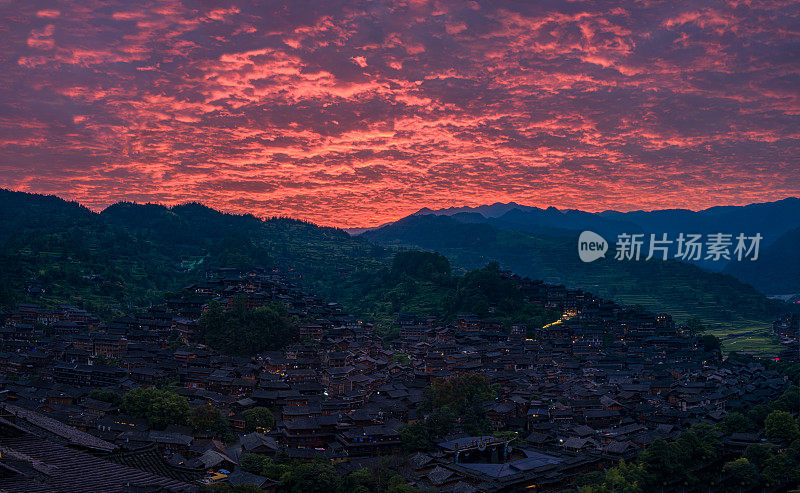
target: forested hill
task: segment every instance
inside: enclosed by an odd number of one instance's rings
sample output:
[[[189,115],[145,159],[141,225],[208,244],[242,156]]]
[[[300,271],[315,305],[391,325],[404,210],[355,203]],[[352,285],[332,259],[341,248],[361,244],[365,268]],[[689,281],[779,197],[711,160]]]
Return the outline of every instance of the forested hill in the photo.
[[[350,313],[368,316],[386,328],[396,312],[410,311],[418,314],[446,318],[464,310],[487,316],[490,304],[498,306],[493,316],[505,322],[524,321],[532,324],[552,322],[559,315],[524,305],[519,294],[499,273],[497,266],[460,276],[451,275],[449,260],[439,255],[388,250],[334,228],[319,227],[305,222],[281,218],[263,220],[247,215],[225,214],[195,203],[171,207],[148,204],[118,203],[97,214],[79,205],[53,197],[0,191],[0,253],[7,268],[0,271],[3,307],[10,308],[22,300],[48,304],[72,303],[104,316],[133,307],[162,302],[165,295],[201,278],[210,267],[276,267],[310,292],[343,304]],[[26,296],[26,288],[45,288],[45,293],[35,298]]]
[[[671,313],[679,319],[695,315],[709,322],[727,322],[739,320],[754,320],[770,323],[775,313],[786,308],[785,304],[768,299],[754,288],[728,275],[708,272],[693,265],[672,261],[615,261],[613,251],[591,264],[579,261],[576,248],[576,235],[529,233],[499,229],[485,223],[465,223],[444,215],[410,216],[392,224],[363,233],[362,237],[387,246],[401,246],[438,251],[450,259],[453,264],[469,270],[496,260],[504,267],[524,276],[584,289],[596,294],[625,304],[640,305],[652,310]]]
[[[351,312],[385,318],[396,311],[447,312],[455,306],[451,301],[459,280],[445,276],[435,279],[392,273],[393,250],[378,244],[439,251],[461,270],[483,268],[492,260],[521,275],[583,289],[619,302],[671,313],[679,319],[695,315],[718,322],[752,319],[767,323],[783,308],[730,276],[709,273],[690,265],[673,262],[618,262],[608,259],[582,265],[575,252],[574,239],[558,235],[532,234],[497,229],[487,224],[461,223],[445,216],[415,216],[355,238],[343,231],[285,218],[262,220],[253,216],[225,214],[196,203],[165,208],[160,205],[118,203],[99,214],[59,198],[0,190],[0,303],[5,309],[27,299],[26,290],[46,289],[38,303],[71,303],[103,315],[163,300],[165,294],[196,280],[212,267],[278,267],[306,289],[329,300],[342,302]]]
[[[46,289],[39,303],[72,303],[102,314],[125,308],[125,304],[140,305],[163,300],[164,293],[181,287],[215,266],[239,267],[278,266],[293,274],[309,288],[323,294],[332,292],[336,279],[388,265],[389,253],[363,239],[353,238],[343,231],[285,218],[261,220],[253,216],[225,214],[198,204],[189,204],[168,208],[161,205],[118,203],[97,214],[78,204],[55,197],[0,190],[0,263],[0,305],[7,308],[27,299],[26,290]]]
[[[667,234],[671,239],[682,233],[697,233],[705,235],[717,233],[761,235],[761,249],[769,248],[787,234],[800,226],[800,198],[789,197],[775,202],[756,203],[744,206],[720,206],[698,211],[679,209],[622,212],[610,211],[591,213],[579,210],[560,210],[554,207],[543,209],[511,203],[487,206],[454,208],[437,210],[422,209],[413,215],[435,215],[451,217],[461,223],[484,223],[500,230],[517,231],[536,235],[574,237],[582,231],[588,230],[596,232],[607,238],[617,237],[621,233]],[[723,259],[709,261],[704,258],[688,261],[712,272],[724,271],[745,282],[752,284],[766,294],[787,294],[800,289],[790,276],[783,275],[780,271],[783,265],[795,263],[796,255],[786,253],[784,248],[776,248],[772,250],[772,261],[760,260],[744,266],[739,262],[728,262]],[[762,271],[762,267],[771,271],[768,275],[758,276],[756,284],[751,274]]]
[[[758,262],[738,263],[729,263],[724,272],[750,283],[764,292],[774,294],[785,294],[800,293],[800,250],[800,226],[784,234],[760,253]]]
[[[176,206],[169,208],[159,205],[118,203],[100,213],[103,218],[162,250],[174,250],[173,255],[180,255],[185,267],[203,270],[215,266],[246,268],[252,266],[275,267],[296,274],[305,286],[316,291],[328,291],[335,279],[361,271],[370,271],[385,265],[390,259],[390,253],[362,238],[354,238],[338,228],[322,227],[299,220],[284,218],[259,219],[251,215],[226,214],[196,203]]]

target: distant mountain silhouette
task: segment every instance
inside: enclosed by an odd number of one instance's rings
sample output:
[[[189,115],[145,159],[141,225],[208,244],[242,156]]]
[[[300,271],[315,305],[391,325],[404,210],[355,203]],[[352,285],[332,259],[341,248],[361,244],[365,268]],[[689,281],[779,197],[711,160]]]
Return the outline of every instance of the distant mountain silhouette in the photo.
[[[610,211],[599,213],[604,218],[629,221],[639,225],[644,231],[673,233],[686,232],[708,233],[723,232],[748,233],[761,233],[764,237],[764,245],[770,245],[786,232],[800,226],[800,198],[787,198],[779,201],[753,204],[745,206],[734,206],[714,207],[696,212],[683,209],[627,212],[625,213]]]
[[[499,203],[474,207],[453,207],[445,209],[435,210],[424,208],[411,215],[425,215],[429,214],[444,215],[452,215],[465,212],[470,213],[476,213],[488,218],[496,218],[512,210],[517,209],[530,208],[530,207],[517,204],[515,202],[503,203]]]
[[[787,232],[800,226],[800,198],[787,198],[779,201],[739,206],[721,206],[698,211],[675,209],[624,212],[610,211],[591,213],[573,209],[560,210],[553,207],[544,209],[511,203],[506,204],[496,203],[488,206],[451,208],[436,210],[422,209],[413,216],[427,215],[448,216],[461,223],[486,223],[500,230],[517,231],[554,236],[576,237],[576,232],[587,230],[597,232],[611,241],[621,233],[668,234],[668,238],[674,240],[679,233],[698,233],[702,234],[725,233],[735,236],[742,232],[749,236],[758,233],[762,235],[761,249],[767,248]],[[724,261],[708,261],[702,259],[692,263],[711,271],[723,271],[738,275],[749,267],[737,267]],[[785,287],[786,283],[771,285],[769,280],[756,283],[763,292],[774,293]],[[755,278],[751,275],[742,279],[750,282]],[[754,263],[756,271],[760,261]]]
[[[470,269],[495,261],[519,274],[563,284],[569,287],[586,289],[596,294],[630,304],[639,304],[656,311],[664,311],[686,317],[692,315],[719,322],[748,318],[768,321],[780,305],[768,300],[753,287],[730,276],[706,271],[691,264],[674,261],[618,261],[613,259],[613,251],[605,258],[589,264],[580,261],[577,254],[577,235],[568,230],[542,227],[540,232],[503,229],[494,225],[492,220],[475,213],[458,212],[452,215],[413,215],[361,235],[373,242],[385,245],[412,247],[441,252],[455,265]]]
[[[771,294],[793,294],[800,293],[800,228],[796,228],[779,237],[776,241],[760,252],[759,259],[754,262],[730,262],[724,272],[751,284],[762,291]]]

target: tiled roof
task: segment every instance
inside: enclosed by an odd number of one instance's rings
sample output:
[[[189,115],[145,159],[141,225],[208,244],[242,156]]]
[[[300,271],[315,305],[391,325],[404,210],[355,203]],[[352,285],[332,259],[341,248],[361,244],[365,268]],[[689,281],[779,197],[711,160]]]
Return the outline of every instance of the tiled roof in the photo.
[[[57,420],[23,408],[9,404],[4,405],[6,411],[11,413],[35,427],[56,435],[66,440],[71,444],[90,449],[109,452],[117,448],[114,444],[75,429]]]
[[[187,483],[155,475],[144,471],[105,460],[33,435],[27,435],[20,437],[3,437],[3,447],[7,450],[12,450],[41,465],[47,465],[51,473],[42,475],[42,482],[46,487],[16,478],[0,481],[0,490],[12,493],[34,491],[83,491],[95,493],[115,493],[123,490],[127,487],[159,487],[167,491],[191,491],[195,488]],[[40,472],[46,469],[39,467]]]

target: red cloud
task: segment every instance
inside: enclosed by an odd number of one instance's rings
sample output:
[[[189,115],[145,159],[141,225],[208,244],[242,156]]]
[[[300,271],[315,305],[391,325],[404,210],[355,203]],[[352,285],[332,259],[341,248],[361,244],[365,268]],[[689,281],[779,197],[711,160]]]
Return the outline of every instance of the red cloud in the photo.
[[[612,10],[591,0],[557,7],[529,1],[499,8],[496,2],[374,2],[366,6],[349,1],[289,3],[279,7],[245,3],[229,8],[205,9],[170,0],[157,0],[135,5],[94,1],[65,3],[57,10],[1,12],[0,186],[62,195],[100,209],[119,199],[171,203],[199,200],[225,210],[263,215],[287,215],[340,226],[375,225],[420,209],[510,201],[595,210],[709,206],[724,203],[739,204],[800,194],[800,100],[795,28],[800,10],[792,3],[710,4],[701,9],[629,1]]]

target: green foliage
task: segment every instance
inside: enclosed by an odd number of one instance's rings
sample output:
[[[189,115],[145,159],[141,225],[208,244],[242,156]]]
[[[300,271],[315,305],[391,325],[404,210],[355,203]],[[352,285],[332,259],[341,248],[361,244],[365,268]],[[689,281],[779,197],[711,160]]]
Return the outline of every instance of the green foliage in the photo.
[[[797,483],[800,479],[800,458],[795,450],[790,449],[783,453],[774,454],[764,461],[763,467],[761,469],[761,475],[765,480],[767,486],[773,487],[788,483]]]
[[[539,327],[559,319],[561,313],[525,303],[517,281],[504,276],[498,263],[492,261],[486,267],[468,272],[464,276],[457,280],[457,288],[449,304],[449,313],[469,312],[484,316],[490,316],[506,323],[525,323],[532,327]]]
[[[295,465],[285,474],[281,478],[281,489],[290,493],[327,493],[338,490],[341,484],[341,478],[334,468],[328,462],[316,461],[308,463],[302,463]]]
[[[247,452],[243,454],[240,460],[240,465],[243,470],[252,474],[261,474],[262,469],[264,465],[265,457],[252,453]]]
[[[293,462],[282,463],[269,458],[250,453],[245,453],[239,462],[244,471],[281,481],[277,491],[302,493],[309,492],[344,493],[356,492],[395,493],[406,493],[415,490],[404,482],[402,477],[387,469],[385,464],[374,470],[360,469],[343,477],[339,475],[331,464],[327,460],[319,459],[309,463]]]
[[[243,233],[238,231],[230,233],[221,242],[210,247],[209,253],[220,266],[230,267],[245,270],[261,266],[270,265],[272,261],[266,249],[261,246],[254,244],[250,238]]]
[[[432,280],[450,275],[451,269],[449,261],[442,254],[435,253],[416,251],[397,252],[392,262],[391,273],[392,278],[399,280],[404,276],[408,276],[417,279]]]
[[[393,359],[394,362],[401,366],[406,366],[410,364],[411,363],[411,359],[409,355],[404,353],[399,353],[399,352],[394,354]]]
[[[367,468],[362,468],[347,475],[339,486],[339,491],[358,492],[368,493],[375,490],[377,485],[377,479]]]
[[[202,342],[213,348],[228,354],[251,356],[261,351],[281,349],[295,338],[295,330],[283,306],[279,305],[273,305],[260,307],[253,310],[247,309],[244,299],[237,299],[231,309],[225,310],[213,300],[199,319],[200,335]]]
[[[728,412],[723,419],[717,426],[718,429],[724,433],[728,434],[738,432],[752,432],[756,431],[757,427],[756,423],[742,413],[733,411],[735,412]]]
[[[520,296],[511,281],[502,277],[500,271],[500,265],[496,262],[491,262],[484,268],[468,272],[459,280],[453,307],[454,311],[469,311],[481,314],[487,314],[491,304],[497,304],[503,302],[514,304]]]
[[[450,322],[458,313],[468,312],[496,319],[507,327],[514,323],[523,323],[536,328],[560,318],[560,312],[524,302],[517,280],[506,278],[501,272],[498,264],[494,263],[461,276],[449,275],[449,268],[444,265],[445,258],[438,254],[421,252],[401,252],[396,255],[392,270],[385,269],[351,278],[338,283],[337,297],[349,311],[366,315],[375,320],[387,339],[397,335],[391,326],[396,312],[405,312],[433,316]]]
[[[410,493],[418,490],[414,487],[406,483],[404,478],[399,475],[393,475],[389,480],[387,484],[386,493]]]
[[[622,462],[617,466],[607,470],[603,479],[596,475],[580,478],[577,484],[581,493],[594,493],[616,491],[640,492],[682,490],[690,491],[699,490],[721,478],[727,490],[738,490],[747,491],[759,485],[774,489],[800,480],[800,439],[796,438],[785,448],[772,444],[750,444],[742,456],[721,464],[721,443],[716,434],[717,429],[725,434],[746,431],[757,431],[756,423],[764,423],[764,427],[770,429],[766,436],[781,440],[798,436],[798,424],[792,414],[781,409],[797,406],[798,388],[794,386],[786,390],[780,398],[769,404],[758,406],[746,413],[732,412],[715,428],[705,424],[696,424],[673,442],[656,440],[632,462]],[[757,421],[751,417],[761,415],[766,416]]]
[[[227,422],[218,409],[208,404],[193,408],[188,417],[188,423],[196,433],[209,433],[218,437],[227,437],[229,432]]]
[[[723,476],[726,476],[725,481],[728,485],[744,488],[748,488],[758,483],[760,478],[758,468],[745,458],[739,458],[725,463],[722,469]]]
[[[767,358],[759,361],[761,363],[768,369],[777,371],[788,377],[796,385],[800,385],[800,361],[776,361],[771,358]],[[743,361],[751,361],[752,357],[737,354],[738,358]],[[800,397],[795,402],[800,403]]]
[[[113,391],[107,390],[95,389],[88,394],[88,397],[92,399],[112,404],[116,407],[121,407],[123,400],[121,395]]]
[[[775,446],[771,444],[764,444],[756,443],[748,445],[743,456],[750,462],[760,468],[763,468],[768,459],[773,455]]]
[[[484,403],[495,398],[497,391],[486,376],[475,373],[468,373],[461,375],[455,375],[445,379],[436,379],[425,391],[421,409],[429,414],[423,421],[401,427],[400,434],[404,449],[408,451],[429,450],[434,446],[435,440],[453,432],[458,424],[469,435],[483,435],[492,432],[491,424],[483,410]]]
[[[508,431],[497,431],[492,433],[491,436],[510,442],[515,440],[519,438],[519,432],[507,430]]]
[[[629,462],[622,461],[616,466],[606,471],[605,480],[599,483],[597,477],[588,478],[580,491],[589,493],[613,491],[642,492],[673,489],[670,485],[680,485],[689,486],[689,490],[703,484],[703,480],[695,474],[697,467],[717,459],[721,450],[721,443],[717,438],[713,427],[705,424],[697,424],[681,434],[677,440],[670,442],[660,439],[653,442],[635,461]]]
[[[433,440],[426,422],[424,421],[404,425],[400,427],[399,432],[402,445],[406,452],[426,451],[432,449],[434,445]]]
[[[431,410],[449,408],[459,414],[476,403],[482,403],[495,397],[497,392],[487,377],[478,373],[467,373],[460,375],[455,375],[442,379],[435,379],[425,392],[424,408]]]
[[[683,326],[691,336],[695,336],[702,333],[706,331],[706,327],[702,320],[698,317],[691,317],[684,322]]]
[[[579,476],[576,480],[575,485],[580,488],[580,487],[593,486],[600,486],[606,478],[605,474],[601,471],[595,471]]]
[[[775,409],[789,412],[795,414],[800,413],[800,386],[796,385],[792,385],[775,401],[774,406]]]
[[[188,402],[184,397],[167,390],[161,390],[153,388],[139,388],[129,391],[123,398],[123,410],[134,417],[147,419],[154,428],[162,428],[170,424],[186,424],[190,409]]]
[[[35,301],[49,306],[70,303],[105,317],[121,315],[123,305],[144,306],[163,300],[164,292],[174,292],[212,267],[272,267],[279,258],[282,265],[294,268],[311,290],[336,301],[341,280],[367,271],[370,275],[387,266],[388,256],[383,248],[334,228],[323,228],[301,221],[279,218],[262,220],[249,215],[224,214],[198,204],[190,204],[168,207],[151,204],[118,203],[97,214],[76,203],[53,197],[0,190],[0,266],[0,308],[11,308],[20,302]],[[37,279],[45,285],[46,293],[40,298],[33,299],[24,294],[25,281]]]
[[[195,203],[169,207],[150,204],[118,203],[98,215],[77,204],[50,197],[1,190],[0,195],[0,305],[8,309],[22,301],[36,301],[49,306],[69,302],[107,318],[122,313],[123,305],[144,306],[163,300],[164,293],[178,290],[209,268],[217,266],[251,267],[279,265],[292,268],[301,276],[304,287],[328,299],[341,302],[350,313],[372,317],[389,336],[393,313],[400,311],[449,317],[461,310],[488,316],[491,303],[498,303],[497,311],[490,314],[504,323],[517,322],[538,326],[554,321],[559,314],[524,303],[491,278],[489,271],[463,279],[452,275],[442,255],[417,252],[392,260],[386,248],[369,243],[367,237],[386,243],[413,245],[440,252],[461,268],[479,268],[494,259],[518,273],[541,279],[554,279],[571,286],[584,287],[598,295],[664,312],[699,316],[705,321],[743,319],[770,321],[777,304],[728,276],[708,273],[693,266],[674,262],[620,262],[603,260],[584,265],[576,257],[572,238],[498,230],[486,224],[460,224],[451,218],[426,216],[400,221],[388,231],[376,231],[355,238],[338,229],[317,227],[307,222],[278,218],[263,221],[252,216],[224,214]],[[24,294],[24,283],[32,278],[44,283],[47,292],[35,300]],[[511,297],[496,296],[492,284]]]
[[[275,480],[280,480],[286,474],[292,470],[293,463],[280,461],[279,456],[274,459],[251,453],[245,453],[240,460],[240,465],[242,469],[253,474],[257,474]]]
[[[700,339],[700,347],[706,352],[712,352],[721,350],[721,343],[720,339],[715,336],[710,334],[705,334]]]
[[[130,235],[120,226],[107,223],[100,216],[73,202],[69,203],[57,198],[0,190],[0,262],[4,267],[0,273],[0,305],[8,307],[15,303],[31,300],[24,293],[24,283],[30,279],[36,279],[42,283],[46,290],[43,296],[34,301],[48,305],[68,302],[100,314],[109,314],[115,306],[123,302],[143,303],[155,299],[153,290],[157,284],[169,284],[175,282],[176,272],[167,255],[155,251],[152,246]]]
[[[639,304],[652,311],[679,314],[686,318],[697,317],[706,322],[726,323],[735,320],[757,320],[771,323],[775,315],[785,308],[785,304],[767,298],[753,287],[727,275],[707,272],[696,266],[675,261],[617,261],[611,256],[589,263],[581,262],[575,252],[575,233],[562,231],[558,233],[543,231],[532,233],[499,229],[487,224],[460,223],[453,217],[425,215],[408,217],[383,228],[365,232],[362,236],[379,244],[435,250],[446,256],[453,266],[474,270],[492,260],[521,275],[537,279],[551,279],[571,287],[586,289],[599,296],[632,305]]]
[[[253,408],[245,410],[242,414],[245,420],[246,431],[250,432],[262,429],[268,431],[274,427],[275,423],[275,419],[273,413],[267,408],[258,406]]]
[[[791,413],[779,410],[775,410],[768,415],[764,421],[765,433],[768,439],[773,440],[779,440],[792,441],[800,436],[800,432],[797,421]]]

